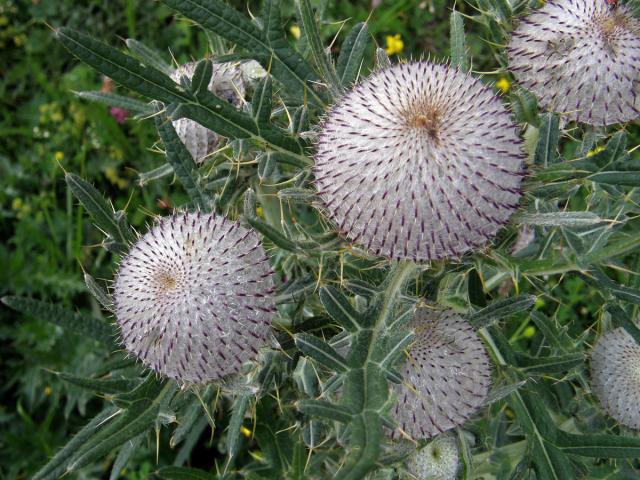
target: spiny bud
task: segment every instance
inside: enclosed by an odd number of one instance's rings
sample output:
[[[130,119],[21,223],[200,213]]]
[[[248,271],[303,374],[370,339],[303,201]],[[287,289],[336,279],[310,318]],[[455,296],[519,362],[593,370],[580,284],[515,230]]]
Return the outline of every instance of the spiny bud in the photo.
[[[177,133],[196,163],[201,164],[208,155],[215,151],[220,142],[220,137],[214,132],[188,118],[182,118],[172,122]],[[236,63],[213,63],[213,74],[209,83],[208,90],[237,107],[240,105],[245,94],[245,88],[241,69]],[[181,77],[192,78],[198,62],[189,62],[177,68],[171,76],[174,81],[179,83]]]
[[[621,327],[608,332],[599,338],[591,354],[592,387],[604,410],[623,425],[640,430],[640,345]]]
[[[403,382],[399,385],[394,384],[398,400],[394,410],[394,414],[401,431],[395,430],[392,434],[392,438],[400,438],[403,433],[415,439],[429,438],[462,424],[482,405],[487,395],[491,380],[491,367],[484,346],[469,323],[451,310],[435,311],[425,307],[416,309],[413,325],[416,337],[401,371]]]
[[[398,65],[375,73],[348,93],[331,109],[323,123],[315,160],[316,184],[329,216],[349,238],[375,254],[393,258],[410,258],[418,261],[456,256],[485,244],[506,222],[518,204],[524,157],[515,127],[506,109],[492,91],[468,74],[448,66],[418,62]]]
[[[459,465],[459,451],[457,442],[455,438],[449,435],[444,435],[433,440],[426,446],[415,453],[409,460],[407,464],[408,470],[411,476],[408,478],[422,480],[426,479],[435,480],[455,480]]]
[[[255,359],[259,348],[267,344],[270,334],[270,324],[274,309],[272,273],[267,258],[256,233],[218,215],[194,213],[179,213],[161,220],[137,241],[120,264],[113,295],[117,320],[121,328],[124,346],[147,366],[168,377],[187,383],[200,383],[217,380],[238,371],[245,362]]]
[[[523,19],[511,38],[508,48],[510,69],[525,88],[536,94],[542,107],[563,114],[567,120],[602,125],[628,121],[640,116],[638,94],[640,90],[640,21],[634,17],[629,8],[621,4],[612,6],[609,0],[556,0],[546,2],[544,6]]]

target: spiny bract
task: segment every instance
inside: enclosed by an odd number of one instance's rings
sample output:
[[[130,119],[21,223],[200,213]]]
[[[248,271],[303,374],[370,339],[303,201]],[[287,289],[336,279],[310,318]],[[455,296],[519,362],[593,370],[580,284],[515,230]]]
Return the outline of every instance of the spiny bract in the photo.
[[[410,258],[418,261],[457,256],[486,243],[508,219],[518,204],[523,165],[521,143],[509,113],[491,90],[469,75],[449,66],[419,62],[398,65],[375,73],[344,96],[329,112],[323,124],[315,160],[316,184],[330,217],[349,238],[376,254],[394,258]]]
[[[544,6],[522,20],[518,28],[513,34],[508,47],[510,69],[525,88],[536,94],[542,107],[552,111],[562,113],[567,120],[600,125],[605,125],[632,120],[640,116],[638,94],[640,90],[640,22],[625,5],[620,4],[614,8],[605,0],[557,0],[546,2]]]
[[[449,435],[436,438],[423,448],[418,451],[411,457],[407,463],[408,470],[412,479],[425,480],[425,479],[436,480],[455,480],[459,465],[459,451],[457,441],[455,438]]]
[[[274,309],[272,272],[257,234],[221,216],[196,213],[181,213],[160,220],[150,231],[140,238],[120,264],[114,290],[116,314],[125,347],[147,366],[162,374],[185,383],[200,383],[216,380],[238,371],[243,364],[257,356],[259,348],[267,343],[270,335],[270,324]]]
[[[635,429],[640,429],[640,345],[622,328],[617,328],[600,337],[592,351],[591,355],[592,387],[604,410],[612,417],[622,424]]]
[[[202,163],[208,155],[215,151],[220,142],[220,137],[214,132],[188,118],[181,118],[172,122],[179,137],[184,144],[196,163]],[[241,67],[236,63],[213,63],[213,73],[208,88],[212,93],[235,106],[239,107],[245,94],[245,87]],[[181,77],[186,77],[190,80],[193,76],[198,62],[189,62],[177,68],[170,77],[179,84]]]
[[[469,323],[451,310],[435,311],[424,306],[416,310],[412,325],[415,329],[415,338],[401,371],[403,381],[400,385],[394,384],[398,400],[394,410],[394,415],[402,432],[395,430],[391,436],[399,439],[404,432],[414,439],[429,438],[464,423],[484,402],[491,383],[491,367],[484,346]]]

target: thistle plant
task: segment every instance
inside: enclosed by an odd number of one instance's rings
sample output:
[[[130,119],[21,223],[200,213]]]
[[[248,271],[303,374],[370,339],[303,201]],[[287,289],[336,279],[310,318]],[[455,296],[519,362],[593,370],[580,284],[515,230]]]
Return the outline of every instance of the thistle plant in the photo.
[[[408,471],[410,476],[407,478],[441,480],[456,480],[459,467],[460,455],[456,439],[449,435],[444,435],[436,438],[413,455],[408,462]]]
[[[507,221],[518,205],[524,158],[522,144],[508,111],[490,89],[468,74],[454,68],[427,62],[402,64],[377,72],[359,84],[332,107],[323,123],[315,157],[316,184],[331,219],[346,236],[375,254],[393,258],[408,258],[418,261],[459,256],[469,250],[483,246]]]
[[[303,36],[295,45],[287,39],[279,0],[268,0],[249,18],[221,0],[162,0],[206,35],[210,52],[176,80],[175,69],[153,48],[129,39],[126,52],[65,26],[54,33],[70,53],[120,85],[120,93],[80,92],[80,97],[128,109],[140,121],[153,121],[158,133],[156,168],[140,174],[140,183],[176,192],[173,214],[160,219],[151,203],[139,211],[117,210],[90,182],[69,171],[66,186],[86,210],[97,228],[84,232],[87,244],[103,246],[99,260],[112,259],[113,289],[105,289],[91,265],[83,265],[94,314],[20,296],[2,299],[14,309],[45,319],[102,344],[103,361],[87,377],[58,372],[62,380],[97,393],[98,412],[31,478],[52,479],[108,465],[115,480],[140,445],[155,445],[154,474],[157,478],[396,479],[414,454],[414,476],[425,473],[424,455],[457,458],[438,471],[463,478],[533,477],[545,479],[639,475],[640,440],[607,423],[584,392],[618,393],[613,416],[622,413],[622,385],[633,388],[627,360],[638,344],[613,348],[605,336],[593,356],[593,384],[587,368],[586,347],[598,341],[596,332],[621,327],[638,342],[637,314],[640,235],[639,163],[632,130],[562,129],[558,115],[539,112],[531,92],[514,88],[507,98],[494,95],[490,72],[506,73],[506,40],[530,2],[479,1],[451,13],[450,60],[392,63],[380,48],[373,52],[368,23],[346,24],[328,52],[332,23],[307,0],[295,1],[295,16]],[[536,92],[543,107],[597,123],[628,121],[635,110],[636,21],[622,4],[614,8],[573,0],[573,10],[551,1],[520,24],[509,49],[511,65],[524,86]],[[262,66],[256,86],[227,95],[216,87],[222,63],[250,61]],[[180,132],[185,124],[225,139],[211,152],[208,139],[195,150]],[[561,27],[577,38],[570,54],[545,52]],[[570,62],[587,50],[596,63],[583,71]],[[211,453],[190,462],[194,449],[206,445]],[[426,440],[446,430],[448,434],[421,450]],[[606,38],[589,26],[595,23],[608,31]],[[139,219],[152,212],[151,228]],[[516,240],[520,231],[528,232],[526,242]],[[601,68],[612,73],[602,83]],[[603,389],[599,371],[609,376]],[[545,26],[552,14],[557,25]]]
[[[624,328],[617,328],[601,336],[591,354],[592,387],[604,410],[623,425],[636,429],[640,429],[640,411],[638,407],[640,403],[640,346]]]
[[[633,120],[640,116],[640,87],[637,80],[640,73],[640,20],[632,14],[632,8],[622,2],[603,0],[555,0],[546,2],[544,6],[521,19],[518,28],[512,33],[508,48],[509,67],[523,87],[534,92],[543,108],[560,113],[569,121],[576,121],[594,125],[606,125]]]
[[[187,118],[182,118],[172,122],[177,134],[197,164],[204,162],[209,154],[214,153],[220,142],[220,137],[214,132]],[[225,63],[221,64],[213,64],[211,78],[207,89],[236,107],[240,106],[245,94],[245,85],[239,65],[232,63]],[[189,81],[193,78],[197,62],[190,62],[176,68],[170,78],[179,83],[183,76]]]
[[[150,368],[182,383],[203,383],[217,380],[239,371],[244,363],[257,357],[259,348],[267,344],[270,334],[270,321],[274,311],[272,271],[256,233],[220,216],[182,213],[162,220],[136,242],[120,263],[113,293],[115,313],[125,347]]]

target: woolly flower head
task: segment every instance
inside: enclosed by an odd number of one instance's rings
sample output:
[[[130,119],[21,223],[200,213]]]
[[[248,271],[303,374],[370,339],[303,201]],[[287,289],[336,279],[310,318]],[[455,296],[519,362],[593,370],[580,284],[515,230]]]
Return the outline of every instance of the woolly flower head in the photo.
[[[116,314],[126,349],[155,371],[185,383],[200,383],[216,380],[238,371],[245,362],[255,359],[259,348],[267,343],[270,333],[270,324],[274,309],[272,272],[257,234],[220,216],[196,213],[181,213],[160,220],[150,231],[140,238],[120,264],[114,291]]]
[[[202,163],[208,154],[212,153],[218,146],[221,138],[214,132],[188,118],[182,118],[172,122],[177,133],[196,163]],[[212,76],[207,90],[237,107],[240,105],[245,93],[245,88],[241,69],[236,63],[214,63]],[[177,68],[170,77],[179,84],[181,77],[186,77],[190,80],[193,76],[198,62],[189,62]]]
[[[592,387],[604,410],[623,425],[640,430],[640,345],[622,328],[617,328],[600,337],[592,351],[591,355]]]
[[[541,8],[522,20],[518,28],[513,34],[508,47],[510,68],[524,87],[537,95],[541,106],[547,109],[564,114],[567,120],[603,125],[632,120],[640,115],[638,95],[640,91],[640,22],[625,5],[611,6],[607,0],[550,0]]]
[[[491,369],[488,357],[484,347],[471,325],[451,310],[436,311],[423,307],[416,311],[413,323],[415,338],[401,371],[403,379],[402,384],[394,385],[398,400],[393,413],[402,432],[415,439],[429,438],[462,424],[482,405],[487,395],[491,380]],[[396,430],[391,435],[398,439],[402,433]]]
[[[449,435],[445,435],[436,438],[426,446],[415,453],[409,460],[407,464],[411,479],[426,480],[424,479],[437,480],[455,480],[459,465],[459,451],[457,442],[455,438]]]
[[[508,112],[491,90],[469,75],[449,66],[418,62],[398,65],[375,73],[344,96],[329,112],[323,124],[315,160],[316,184],[330,217],[349,238],[376,254],[394,258],[410,258],[418,261],[456,256],[486,243],[508,219],[518,203],[523,164],[521,144]]]

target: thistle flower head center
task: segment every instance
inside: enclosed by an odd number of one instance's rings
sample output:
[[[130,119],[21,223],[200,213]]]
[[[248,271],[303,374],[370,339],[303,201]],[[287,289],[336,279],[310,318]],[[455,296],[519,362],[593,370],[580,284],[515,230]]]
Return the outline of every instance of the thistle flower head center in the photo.
[[[427,104],[419,107],[418,109],[408,112],[406,116],[407,122],[407,127],[417,129],[425,133],[432,140],[437,143],[439,142],[440,133],[442,124],[441,120],[442,116],[441,110],[437,106]]]
[[[176,286],[178,282],[174,275],[164,270],[162,270],[157,273],[156,278],[157,283],[161,291],[168,291],[173,290]]]

